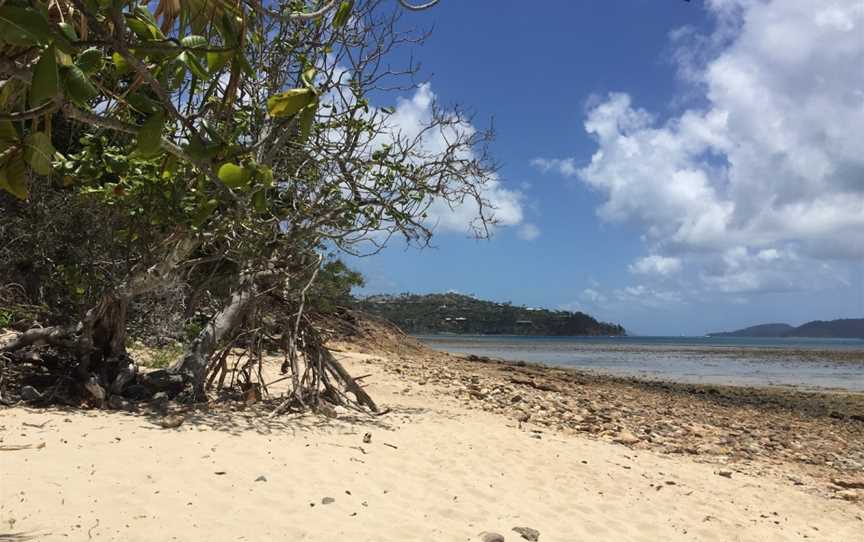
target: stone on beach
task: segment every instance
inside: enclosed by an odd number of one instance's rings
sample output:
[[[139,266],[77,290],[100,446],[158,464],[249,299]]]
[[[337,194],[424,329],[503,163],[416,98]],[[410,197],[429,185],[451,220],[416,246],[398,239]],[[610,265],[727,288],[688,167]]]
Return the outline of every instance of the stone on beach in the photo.
[[[531,542],[536,542],[540,539],[540,534],[538,530],[528,527],[515,527],[511,530],[520,534],[522,538]]]

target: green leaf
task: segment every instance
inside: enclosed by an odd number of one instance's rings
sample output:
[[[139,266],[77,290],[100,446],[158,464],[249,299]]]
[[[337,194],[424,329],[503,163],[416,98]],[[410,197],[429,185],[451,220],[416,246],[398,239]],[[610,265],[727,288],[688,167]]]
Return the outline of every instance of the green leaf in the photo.
[[[79,67],[84,73],[89,75],[98,71],[102,67],[103,61],[102,53],[97,47],[92,47],[80,53],[74,64]]]
[[[151,156],[159,152],[161,144],[161,137],[164,124],[164,112],[158,111],[147,119],[138,131],[137,144],[136,150],[145,156]]]
[[[78,41],[78,37],[77,33],[75,29],[72,25],[67,22],[61,22],[57,24],[62,33],[68,40],[73,41]]]
[[[301,111],[299,119],[299,127],[300,129],[299,138],[301,142],[305,142],[309,138],[315,117],[317,107],[317,103],[313,102]]]
[[[177,157],[173,155],[168,155],[166,160],[163,166],[161,177],[163,180],[167,180],[174,176],[177,169],[178,163]]]
[[[185,51],[179,55],[178,54],[177,60],[183,64],[194,76],[200,79],[207,79],[207,71],[200,62],[200,60],[192,53]]]
[[[338,29],[346,24],[350,16],[351,12],[353,8],[353,0],[346,0],[341,3],[333,19],[333,27]]]
[[[314,78],[316,74],[317,70],[313,67],[309,68],[302,73],[302,80],[304,84],[308,87],[312,87],[314,82]]]
[[[267,100],[268,111],[271,116],[276,117],[291,116],[310,104],[315,97],[313,90],[308,88],[299,88],[290,90],[272,96]]]
[[[38,175],[50,175],[52,168],[52,160],[56,151],[53,146],[49,135],[43,132],[31,132],[24,140],[25,147],[24,152],[24,159]]]
[[[180,40],[181,45],[185,48],[190,49],[194,49],[207,48],[209,44],[206,38],[202,36],[198,35],[189,35]]]
[[[266,191],[262,189],[257,191],[253,194],[252,199],[253,206],[255,210],[264,213],[267,209],[267,202],[265,192]]]
[[[98,95],[98,91],[84,72],[78,66],[72,66],[62,70],[62,78],[67,94],[74,101],[80,104],[85,105],[91,99]]]
[[[127,73],[131,71],[131,67],[123,56],[117,52],[113,52],[112,55],[112,59],[117,70],[118,74],[123,74]]]
[[[5,120],[0,121],[0,152],[5,152],[6,149],[16,144],[19,140],[18,134],[11,121]]]
[[[247,58],[241,53],[234,55],[234,62],[232,65],[232,70],[240,69],[243,73],[250,77],[254,77],[256,72],[251,66]]]
[[[162,106],[162,103],[147,96],[140,90],[126,95],[126,102],[139,112],[149,115],[159,110]]]
[[[216,156],[221,148],[221,144],[217,142],[207,141],[206,142],[197,137],[192,137],[189,142],[184,148],[191,157],[197,160],[209,160]]]
[[[40,12],[30,8],[24,8],[7,5],[3,5],[0,9],[0,21],[3,25],[3,31],[2,40],[18,45],[45,43],[52,41],[52,35],[48,19]]]
[[[35,107],[39,106],[53,99],[59,93],[59,83],[58,72],[55,49],[53,45],[45,49],[34,68],[30,96],[30,106]]]
[[[233,163],[225,163],[219,168],[218,175],[219,179],[227,186],[233,188],[239,188],[248,185],[252,177],[252,172],[246,168]]]
[[[145,8],[138,6],[135,10],[135,16],[126,15],[126,22],[129,28],[142,40],[160,40],[166,38],[161,31],[149,11]]]
[[[153,14],[146,6],[142,5],[137,5],[134,9],[134,15],[141,20],[149,23],[153,25],[157,25],[158,24]]]
[[[256,170],[258,177],[263,185],[267,188],[271,187],[274,182],[274,176],[271,167],[264,165],[259,165]]]
[[[25,201],[29,196],[29,192],[26,181],[26,168],[23,157],[19,152],[12,157],[0,170],[0,187],[18,198]]]
[[[206,55],[207,65],[209,73],[214,73],[221,70],[232,58],[232,53],[228,52],[207,52]]]
[[[214,199],[211,199],[199,207],[192,219],[192,225],[199,228],[212,214],[215,211],[219,204],[218,200]]]

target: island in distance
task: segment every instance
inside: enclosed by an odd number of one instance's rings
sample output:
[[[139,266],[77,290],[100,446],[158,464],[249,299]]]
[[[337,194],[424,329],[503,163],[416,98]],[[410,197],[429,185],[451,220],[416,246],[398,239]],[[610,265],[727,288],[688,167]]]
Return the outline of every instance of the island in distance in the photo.
[[[817,320],[809,322],[797,327],[782,323],[772,323],[753,326],[729,332],[716,332],[706,334],[712,337],[752,337],[775,338],[789,337],[806,338],[855,338],[864,339],[864,319],[839,319],[828,321]]]
[[[529,307],[514,306],[510,303],[500,303],[477,299],[471,296],[454,293],[421,295],[413,294],[391,295],[374,295],[357,301],[357,307],[366,312],[383,318],[395,324],[407,333],[418,334],[452,333],[459,334],[507,335],[554,336],[622,336],[627,334],[621,325],[602,322],[585,313]]]

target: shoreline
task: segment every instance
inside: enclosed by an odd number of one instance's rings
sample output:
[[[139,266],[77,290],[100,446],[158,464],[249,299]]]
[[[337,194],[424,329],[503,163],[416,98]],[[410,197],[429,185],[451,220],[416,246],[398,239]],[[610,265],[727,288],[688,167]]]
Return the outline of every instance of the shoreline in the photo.
[[[513,365],[520,367],[536,367],[546,370],[558,370],[571,371],[580,375],[613,380],[634,384],[659,385],[663,387],[677,386],[690,387],[701,389],[727,388],[732,389],[740,389],[746,392],[796,392],[810,394],[844,394],[856,396],[864,396],[864,389],[860,390],[846,388],[799,384],[769,384],[759,385],[740,382],[705,382],[678,380],[658,374],[654,376],[646,374],[632,374],[624,370],[617,372],[601,368],[592,369],[579,366],[522,360],[505,359],[493,356],[486,356],[463,352],[454,352],[439,350],[434,350],[439,353],[481,363],[497,363]]]
[[[280,399],[276,385],[264,402],[173,405],[171,417],[182,416],[182,425],[161,425],[165,413],[22,407],[0,409],[0,444],[18,451],[0,451],[0,534],[43,540],[319,540],[342,539],[382,542],[458,540],[478,542],[483,531],[500,532],[508,542],[523,540],[514,528],[538,530],[542,542],[667,540],[671,542],[745,540],[854,540],[864,526],[864,491],[834,485],[864,484],[860,470],[826,469],[790,461],[782,453],[714,456],[691,441],[711,441],[713,417],[697,409],[693,418],[675,418],[680,405],[669,397],[690,395],[686,390],[665,390],[661,403],[643,402],[652,390],[634,391],[627,384],[548,368],[458,359],[403,340],[331,343],[349,372],[362,376],[368,391],[387,412],[372,417],[342,408],[267,417]],[[741,419],[733,414],[749,407],[727,407],[725,436],[745,434],[744,444],[762,445],[763,428],[783,419],[764,406],[752,408],[753,416]],[[806,434],[821,427],[846,436],[846,447],[832,439],[825,451],[849,459],[858,449],[847,431],[864,426],[822,417],[817,411],[811,427],[800,420],[787,420],[789,432]],[[663,415],[668,421],[637,424],[639,413]],[[267,379],[277,375],[281,359],[266,358]],[[585,432],[571,423],[576,417],[599,430]],[[828,459],[813,449],[812,459]]]
[[[548,344],[486,343],[469,339],[462,341],[449,337],[411,336],[432,351],[458,356],[573,370],[601,376],[695,385],[778,389],[811,393],[864,393],[864,350],[854,349],[821,350],[765,346],[743,347],[739,345],[643,344],[583,343],[574,342],[557,345],[552,340]]]
[[[384,369],[421,386],[434,385],[472,409],[483,410],[560,433],[617,443],[674,457],[686,457],[695,461],[734,467],[743,472],[772,476],[825,497],[843,496],[844,488],[834,483],[849,477],[864,480],[864,393],[839,391],[802,391],[783,388],[680,383],[584,372],[577,369],[472,356],[464,357],[432,349],[416,339],[397,336],[389,341],[374,340],[366,344],[372,354],[383,350],[397,362]],[[864,490],[853,498],[864,500]]]

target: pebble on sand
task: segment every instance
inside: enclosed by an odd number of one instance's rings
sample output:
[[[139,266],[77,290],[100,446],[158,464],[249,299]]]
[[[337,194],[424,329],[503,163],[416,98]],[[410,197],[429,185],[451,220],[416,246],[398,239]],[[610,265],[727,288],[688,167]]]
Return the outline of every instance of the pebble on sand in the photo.
[[[539,540],[540,534],[538,530],[528,527],[515,527],[511,530],[520,534],[522,538],[531,542],[536,542]]]

